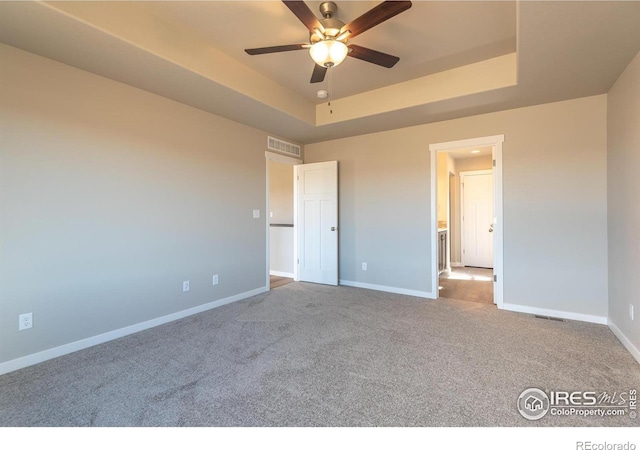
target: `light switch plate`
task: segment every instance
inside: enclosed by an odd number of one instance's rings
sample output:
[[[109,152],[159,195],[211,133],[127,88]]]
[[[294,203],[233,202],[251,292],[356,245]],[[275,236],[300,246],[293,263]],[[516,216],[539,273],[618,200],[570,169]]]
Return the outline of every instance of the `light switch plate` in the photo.
[[[253,218],[260,218],[260,210],[258,209],[254,209],[253,212]]]

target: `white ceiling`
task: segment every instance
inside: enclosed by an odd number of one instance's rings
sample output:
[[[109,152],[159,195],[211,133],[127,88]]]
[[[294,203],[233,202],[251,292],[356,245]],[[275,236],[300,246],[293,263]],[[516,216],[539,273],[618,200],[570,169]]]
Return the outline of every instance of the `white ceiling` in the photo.
[[[281,1],[127,2],[21,2],[0,2],[0,42],[62,62],[267,131],[302,144],[543,103],[606,93],[640,48],[640,2],[550,1],[492,2],[414,1],[412,8],[354,38],[353,43],[399,56],[401,61],[390,70],[351,58],[336,68],[332,78],[334,103],[338,113],[330,120],[320,120],[325,105],[316,106],[315,92],[327,83],[309,84],[312,63],[306,50],[249,57],[243,49],[302,42],[309,38],[305,28]],[[347,23],[379,2],[338,1],[338,18]],[[490,62],[516,54],[513,68],[502,73],[480,72],[480,67],[497,68]],[[480,77],[486,79],[470,90],[464,87]],[[320,2],[306,2],[315,13]],[[467,73],[467,80],[460,81],[461,73]],[[516,75],[510,82],[510,70]]]
[[[363,92],[516,51],[516,4],[510,1],[492,2],[457,2],[415,2],[410,9],[354,38],[351,43],[398,56],[401,62],[389,69],[351,58],[335,68],[332,78],[333,97],[338,98]],[[316,95],[317,90],[327,88],[327,82],[314,84],[309,82],[314,63],[306,50],[263,55],[251,56],[244,52],[244,48],[252,48],[309,42],[309,33],[304,25],[280,2],[251,1],[231,2],[216,1],[200,2],[180,2],[169,1],[147,3],[150,12],[163,20],[188,29],[231,57],[285,85],[310,101],[320,103]],[[335,18],[347,23],[376,6],[379,1],[337,1],[338,9]],[[320,18],[319,1],[306,1],[309,8]]]

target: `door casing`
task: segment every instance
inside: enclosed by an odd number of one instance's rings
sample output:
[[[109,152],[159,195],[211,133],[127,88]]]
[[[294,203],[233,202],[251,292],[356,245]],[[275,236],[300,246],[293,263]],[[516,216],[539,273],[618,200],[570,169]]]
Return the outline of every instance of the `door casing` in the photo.
[[[431,222],[430,226],[431,232],[431,262],[432,298],[438,298],[437,230],[437,152],[445,152],[467,148],[492,146],[494,185],[494,252],[493,256],[494,264],[494,302],[499,309],[503,309],[504,300],[503,295],[504,278],[503,271],[503,200],[502,157],[503,143],[505,139],[504,135],[493,135],[484,137],[430,144],[430,173],[431,195],[430,202]]]
[[[280,163],[289,164],[293,166],[304,163],[301,159],[294,158],[279,154],[267,151],[265,151],[266,171],[266,209],[264,214],[265,220],[266,246],[266,274],[265,285],[268,291],[270,288],[270,221],[268,216],[270,209],[270,161],[275,161]],[[294,259],[294,278],[297,276],[297,266]],[[294,257],[295,259],[295,248],[296,244],[295,233],[294,234]],[[294,215],[294,231],[296,224],[295,212]]]

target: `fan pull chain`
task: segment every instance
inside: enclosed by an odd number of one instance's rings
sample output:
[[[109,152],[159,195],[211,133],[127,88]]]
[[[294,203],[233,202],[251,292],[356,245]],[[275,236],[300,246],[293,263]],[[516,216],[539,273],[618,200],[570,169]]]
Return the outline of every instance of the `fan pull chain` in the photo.
[[[330,114],[334,114],[333,113],[331,106],[331,101],[333,89],[332,86],[333,85],[332,80],[332,73],[333,71],[330,67],[328,70],[328,106],[330,110]]]

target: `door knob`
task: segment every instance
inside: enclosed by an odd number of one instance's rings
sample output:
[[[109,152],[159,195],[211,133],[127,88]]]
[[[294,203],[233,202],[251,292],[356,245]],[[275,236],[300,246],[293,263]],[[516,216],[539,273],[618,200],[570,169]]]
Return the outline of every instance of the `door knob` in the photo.
[[[337,229],[335,227],[331,227],[331,231],[335,231]]]
[[[491,233],[492,231],[493,233],[493,226],[491,225],[488,231]]]

